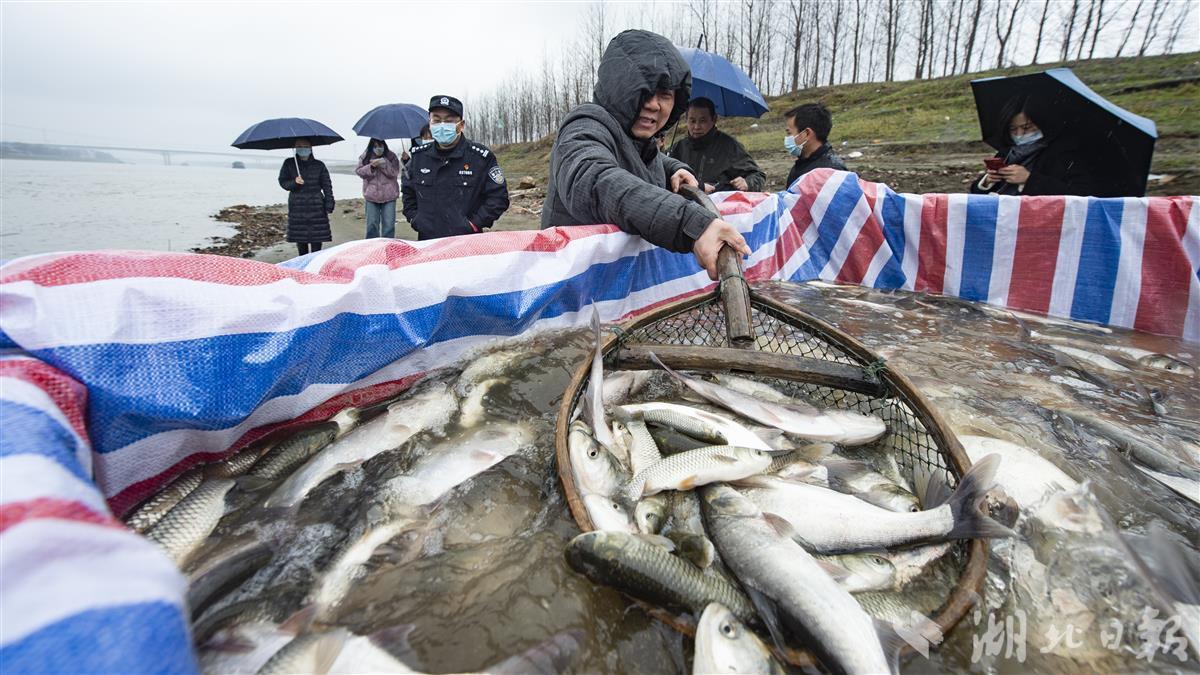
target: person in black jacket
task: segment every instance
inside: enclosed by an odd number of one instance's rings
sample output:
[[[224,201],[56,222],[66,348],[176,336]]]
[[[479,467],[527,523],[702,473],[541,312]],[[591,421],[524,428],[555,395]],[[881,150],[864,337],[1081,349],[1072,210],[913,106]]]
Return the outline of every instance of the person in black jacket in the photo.
[[[332,213],[335,205],[330,176],[325,164],[312,156],[311,142],[306,139],[297,139],[295,146],[295,156],[283,162],[278,179],[282,188],[289,191],[286,241],[296,243],[299,255],[321,250],[323,242],[332,241],[328,214]]]
[[[692,73],[676,47],[663,36],[643,30],[626,30],[612,39],[601,57],[592,102],[579,105],[563,118],[551,154],[548,188],[541,218],[541,227],[611,223],[654,244],[681,253],[692,252],[714,281],[717,277],[716,262],[719,250],[726,243],[745,256],[751,251],[734,225],[714,216],[703,207],[674,193],[683,184],[699,187],[693,171],[687,165],[660,152],[655,136],[675,123],[683,113],[690,96]]]
[[[488,147],[464,137],[463,104],[454,97],[439,95],[432,98],[430,104],[430,126],[433,142],[413,147],[402,185],[403,213],[421,240],[478,233],[490,227],[508,209],[510,202],[505,178],[495,156]]]
[[[1012,195],[1070,195],[1121,196],[1122,189],[1098,178],[1091,168],[1098,158],[1082,147],[1077,137],[1064,130],[1055,129],[1052,115],[1045,111],[1037,100],[1026,96],[1019,96],[1006,103],[999,118],[1001,127],[995,131],[996,137],[1008,142],[993,158],[1003,160],[1003,166],[995,169],[990,168],[970,186],[970,193]]]
[[[713,101],[702,97],[690,101],[687,111],[686,122],[688,135],[674,144],[668,154],[693,168],[706,193],[729,191],[761,191],[765,186],[765,175],[742,145],[732,136],[715,128],[718,118]]]
[[[797,158],[787,177],[785,189],[792,186],[799,177],[810,171],[820,168],[828,168],[845,171],[846,167],[841,159],[827,143],[829,134],[832,128],[832,118],[827,108],[822,103],[811,103],[798,106],[785,113],[785,124],[787,131],[784,142],[785,150]]]

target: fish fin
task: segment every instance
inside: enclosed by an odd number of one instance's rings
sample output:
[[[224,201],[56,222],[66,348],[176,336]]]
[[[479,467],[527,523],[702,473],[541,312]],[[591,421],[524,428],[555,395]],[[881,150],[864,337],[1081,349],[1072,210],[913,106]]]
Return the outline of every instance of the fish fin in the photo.
[[[379,630],[367,636],[368,640],[376,646],[390,653],[401,661],[408,662],[404,657],[414,653],[410,643],[410,636],[417,626],[413,624],[400,624]]]
[[[946,538],[953,539],[1014,537],[1016,533],[984,513],[980,508],[980,503],[994,484],[994,477],[1000,461],[1000,455],[992,453],[986,456],[974,464],[963,477],[958,487],[950,498],[948,504],[952,511],[954,525]]]
[[[908,646],[928,659],[930,647],[940,645],[944,638],[943,632],[936,622],[917,612],[911,611],[907,621],[894,620],[889,623],[877,619],[873,622],[886,659],[893,674],[899,674],[899,660],[903,649]]]
[[[814,442],[799,447],[794,450],[799,456],[813,462],[824,462],[826,457],[830,457],[836,448],[835,444],[827,442]]]
[[[257,476],[244,475],[235,479],[236,486],[240,491],[253,492],[258,491],[270,486],[274,482],[270,479]]]
[[[234,634],[220,637],[214,637],[202,645],[205,651],[212,651],[229,654],[242,654],[250,652],[257,646],[255,642],[243,636]]]
[[[914,479],[918,499],[923,510],[930,510],[947,503],[952,495],[952,491],[947,482],[943,473],[936,469],[925,469],[915,472]]]
[[[581,647],[585,633],[579,629],[571,629],[556,634],[519,654],[510,657],[501,662],[487,668],[484,672],[490,675],[556,675],[566,670]]]
[[[864,462],[843,457],[830,457],[819,462],[828,469],[830,480],[844,481],[853,473],[867,470],[874,471],[871,467]]]
[[[620,490],[624,495],[628,502],[634,504],[644,496],[645,482],[645,475],[639,474],[630,479]]]
[[[719,462],[730,464],[735,464],[739,461],[736,457],[732,457],[725,455],[721,455],[713,455],[713,459]]]
[[[755,609],[763,625],[767,630],[773,643],[781,654],[787,653],[787,642],[776,602],[762,592],[748,584],[744,584],[744,588],[748,597]]]
[[[662,535],[641,533],[638,533],[633,536],[647,543],[664,548],[669,552],[673,552],[677,549],[675,543],[670,539]]]
[[[681,490],[691,490],[695,488],[700,477],[696,475],[691,475],[684,478],[679,485]]]
[[[343,629],[328,632],[319,638],[315,649],[315,659],[313,675],[326,675],[340,654],[350,632]]]
[[[846,569],[834,563],[827,560],[823,560],[814,558],[820,568],[836,582],[841,582],[845,580],[850,576],[850,572]]]
[[[307,631],[313,622],[316,615],[317,606],[313,604],[302,608],[283,621],[278,627],[280,631],[294,635],[298,635]]]
[[[765,512],[761,515],[772,527],[779,535],[792,540],[797,534],[794,528],[788,520],[779,515],[773,513]]]

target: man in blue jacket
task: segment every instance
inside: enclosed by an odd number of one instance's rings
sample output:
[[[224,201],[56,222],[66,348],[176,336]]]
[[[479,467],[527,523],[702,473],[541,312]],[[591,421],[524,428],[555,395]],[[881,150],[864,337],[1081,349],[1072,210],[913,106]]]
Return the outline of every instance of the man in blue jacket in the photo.
[[[492,225],[507,209],[510,203],[505,178],[494,154],[487,146],[470,140],[464,136],[463,103],[453,96],[437,95],[430,100],[430,129],[434,142],[413,147],[402,185],[403,214],[422,240],[481,232]]]

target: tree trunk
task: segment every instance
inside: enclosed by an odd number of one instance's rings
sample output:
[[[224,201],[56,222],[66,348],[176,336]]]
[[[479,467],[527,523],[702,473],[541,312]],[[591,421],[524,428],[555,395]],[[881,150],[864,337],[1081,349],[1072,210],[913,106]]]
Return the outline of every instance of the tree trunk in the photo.
[[[1043,11],[1039,22],[1036,36],[1034,57],[1030,64],[1037,64],[1043,39],[1044,29],[1051,4],[1051,0],[1044,0]]]
[[[963,68],[963,73],[971,72],[970,68],[974,52],[979,23],[982,10],[983,0],[976,0],[975,8],[973,12],[971,23],[971,27],[966,46]]]
[[[1064,35],[1060,53],[1060,61],[1066,61],[1070,55],[1071,40],[1074,29],[1075,20],[1078,13],[1079,5],[1079,0],[1072,0],[1069,17],[1065,26]]]

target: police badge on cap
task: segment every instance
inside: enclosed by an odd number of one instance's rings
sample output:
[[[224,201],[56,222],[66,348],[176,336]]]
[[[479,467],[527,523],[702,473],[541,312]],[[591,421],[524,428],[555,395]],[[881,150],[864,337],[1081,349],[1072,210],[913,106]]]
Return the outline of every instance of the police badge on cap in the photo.
[[[432,112],[435,109],[447,109],[459,117],[463,117],[463,105],[461,101],[455,97],[444,95],[436,95],[431,98],[428,109]]]

